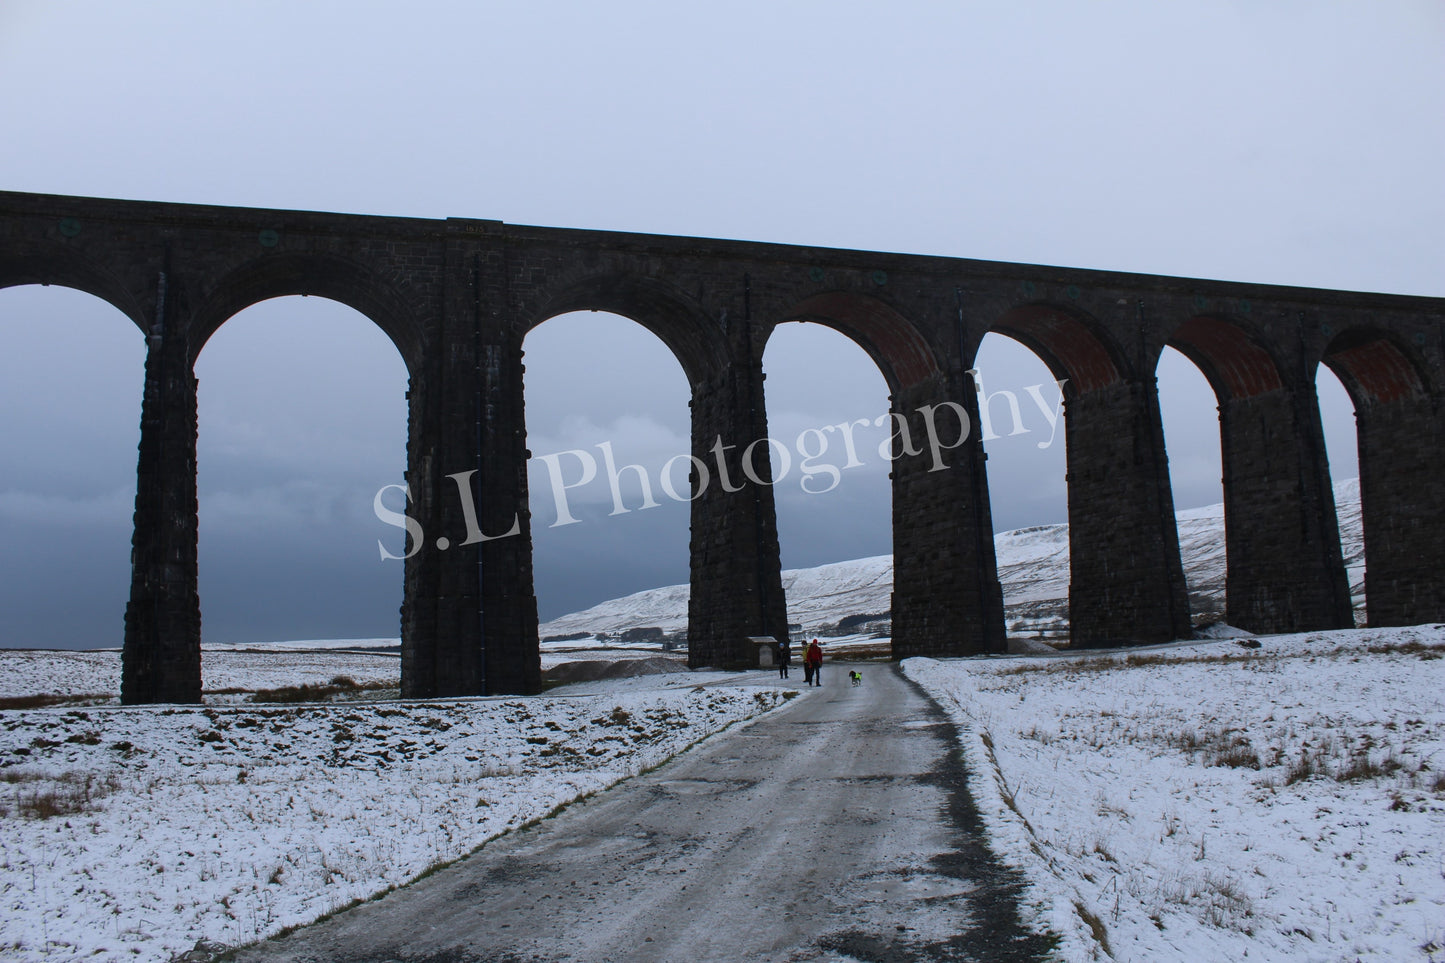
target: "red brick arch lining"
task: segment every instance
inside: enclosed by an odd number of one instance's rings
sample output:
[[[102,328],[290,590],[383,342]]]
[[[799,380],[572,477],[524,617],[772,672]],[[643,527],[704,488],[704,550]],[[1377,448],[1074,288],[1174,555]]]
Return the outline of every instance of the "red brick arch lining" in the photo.
[[[1426,393],[1426,386],[1419,370],[1403,349],[1384,333],[1369,329],[1357,329],[1342,333],[1331,342],[1322,360],[1344,383],[1357,407],[1362,403],[1387,403],[1410,397],[1420,397]]]
[[[1177,328],[1168,343],[1192,360],[1210,382],[1221,402],[1230,398],[1252,397],[1282,388],[1284,384],[1279,365],[1272,354],[1244,329],[1232,321],[1218,316],[1198,316],[1189,319]]]
[[[659,338],[676,357],[691,384],[695,385],[710,378],[725,366],[728,354],[724,340],[716,325],[696,303],[662,282],[647,278],[614,274],[579,279],[549,293],[526,318],[525,331],[530,330],[558,315],[581,311],[603,311],[624,317],[642,326]]]
[[[1121,366],[1103,338],[1081,319],[1068,311],[1046,304],[1018,306],[1009,310],[990,327],[990,332],[1002,334],[1020,342],[1040,356],[1058,378],[1067,379],[1066,392],[1070,394],[1088,392],[1122,381]]]
[[[810,321],[834,328],[858,343],[875,361],[893,393],[920,383],[938,374],[941,369],[935,353],[916,326],[888,304],[870,296],[847,292],[827,292],[805,298],[782,316],[782,321]]]

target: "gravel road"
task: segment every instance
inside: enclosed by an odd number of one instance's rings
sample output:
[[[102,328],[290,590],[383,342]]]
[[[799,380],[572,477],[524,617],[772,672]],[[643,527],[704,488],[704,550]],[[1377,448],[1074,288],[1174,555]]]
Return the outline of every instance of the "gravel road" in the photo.
[[[398,891],[285,937],[244,949],[236,960],[443,963],[750,961],[869,961],[1038,960],[1050,943],[1018,924],[1016,899],[1021,880],[988,853],[967,788],[953,726],[893,664],[867,663],[862,686],[848,686],[845,665],[825,665],[824,687],[805,688],[789,706],[707,741],[659,768],[582,802],[531,828],[497,840],[457,864]]]

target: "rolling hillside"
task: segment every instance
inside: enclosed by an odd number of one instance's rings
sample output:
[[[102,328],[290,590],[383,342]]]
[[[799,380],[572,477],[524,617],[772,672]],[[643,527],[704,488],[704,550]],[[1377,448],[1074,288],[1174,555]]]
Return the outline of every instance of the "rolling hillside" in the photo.
[[[1006,623],[1012,635],[1061,635],[1067,633],[1067,600],[1069,580],[1068,524],[1053,524],[1000,533],[995,536],[999,573],[1004,589]],[[783,583],[788,598],[789,620],[811,630],[851,615],[888,613],[892,588],[892,556],[884,555],[783,572]],[[1196,621],[1221,619],[1224,605],[1225,565],[1223,505],[1219,504],[1179,512],[1177,518],[1181,552]],[[688,588],[685,584],[653,589],[614,599],[541,625],[541,636],[588,632],[616,633],[632,627],[657,626],[670,633],[686,629]],[[1334,486],[1345,561],[1357,612],[1363,605],[1364,564],[1358,481],[1353,479]]]

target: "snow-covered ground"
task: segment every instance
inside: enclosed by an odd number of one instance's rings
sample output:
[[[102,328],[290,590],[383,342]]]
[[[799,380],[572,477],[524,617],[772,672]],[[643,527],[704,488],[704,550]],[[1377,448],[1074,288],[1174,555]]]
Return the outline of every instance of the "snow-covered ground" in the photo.
[[[7,960],[164,960],[204,938],[226,944],[248,942],[405,883],[434,866],[457,859],[487,840],[656,764],[709,734],[782,703],[784,692],[721,673],[686,673],[576,685],[542,697],[282,706],[82,707],[0,711],[0,958]],[[88,678],[69,686],[75,691],[106,691],[116,680]],[[321,680],[356,667],[339,654]],[[74,653],[48,653],[72,672]],[[304,672],[268,682],[298,683],[310,677]],[[54,680],[60,675],[34,668],[30,672]]]
[[[350,651],[348,642],[332,641],[330,650],[311,646],[292,650],[279,643],[270,651],[254,650],[234,651],[203,646],[202,659],[203,686],[207,697],[220,692],[243,691],[328,683],[338,675],[348,677],[361,686],[388,684],[400,686],[400,661],[396,653]],[[121,656],[120,651],[0,650],[0,699],[41,695],[81,696],[94,695],[100,701],[118,702],[121,680]]]
[[[204,644],[202,656],[203,698],[209,704],[237,701],[247,693],[290,686],[323,686],[342,675],[363,690],[400,687],[400,653],[381,649],[398,645],[397,640],[331,640],[325,643],[253,643],[242,646]],[[121,653],[117,650],[84,651],[0,649],[0,708],[6,700],[38,696],[55,696],[69,703],[84,701],[95,705],[118,704],[121,679]],[[567,662],[587,660],[616,661],[657,657],[663,654],[659,643],[620,644],[585,641],[541,645],[541,665],[545,671]]]
[[[905,661],[905,670],[940,700],[959,724],[976,797],[997,851],[1030,878],[1029,902],[1035,921],[1064,936],[1063,955],[1070,961],[1316,960],[1445,961],[1445,625],[1408,629],[1365,629],[1260,638],[1258,650],[1228,639],[1099,654]]]
[[[1068,524],[1052,524],[999,533],[995,536],[997,567],[1004,594],[1006,624],[1013,635],[1067,635],[1068,590],[1070,581]],[[811,635],[820,626],[854,614],[886,614],[890,611],[893,575],[891,554],[782,572],[789,619]],[[616,633],[633,627],[656,626],[667,632],[683,631],[687,624],[688,585],[677,585],[640,592],[552,620],[540,627],[542,636],[586,632]],[[1223,504],[1181,511],[1176,517],[1181,556],[1195,614],[1223,614],[1225,589],[1225,541]],[[1356,608],[1364,606],[1363,552],[1358,479],[1336,483],[1334,490],[1344,559]]]

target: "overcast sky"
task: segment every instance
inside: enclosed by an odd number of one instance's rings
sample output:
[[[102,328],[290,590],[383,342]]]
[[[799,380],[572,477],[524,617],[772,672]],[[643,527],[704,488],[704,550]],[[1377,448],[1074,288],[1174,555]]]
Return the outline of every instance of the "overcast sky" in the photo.
[[[1437,2],[821,3],[58,3],[0,1],[0,189],[137,199],[431,217],[464,216],[531,224],[760,240],[1423,295],[1445,296],[1445,5]],[[376,541],[396,535],[371,513],[376,489],[399,481],[404,462],[405,372],[394,347],[363,316],[318,298],[264,302],[229,320],[200,354],[200,560],[204,634],[208,641],[396,635],[401,563],[381,560]],[[86,295],[51,287],[0,290],[0,401],[6,414],[0,463],[0,645],[117,645],[122,637],[144,347],[139,332],[116,311]],[[547,321],[526,341],[529,445],[537,455],[612,444],[617,460],[654,471],[687,446],[687,387],[680,368],[653,336],[626,319],[590,313]],[[658,508],[615,515],[605,479],[568,494],[576,524],[551,528],[556,508],[543,464],[533,465],[538,597],[544,619],[626,592],[687,580],[687,509],[658,493]],[[771,434],[790,445],[803,430],[882,414],[884,380],[857,346],[816,324],[781,327],[765,355]],[[1025,389],[1056,399],[1047,369],[1016,343],[991,335],[979,360],[988,388],[1018,393],[1028,431],[988,442],[996,528],[1064,520],[1063,439]],[[784,564],[795,567],[889,551],[887,464],[860,446],[862,465],[804,486],[798,466],[777,488]],[[1208,386],[1187,361],[1167,354],[1159,372],[1177,506],[1219,501],[1217,416]],[[1319,380],[1335,477],[1354,476],[1352,409],[1327,372]],[[581,470],[578,456],[558,456],[560,470]]]

